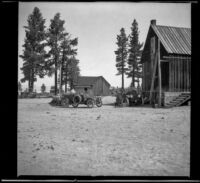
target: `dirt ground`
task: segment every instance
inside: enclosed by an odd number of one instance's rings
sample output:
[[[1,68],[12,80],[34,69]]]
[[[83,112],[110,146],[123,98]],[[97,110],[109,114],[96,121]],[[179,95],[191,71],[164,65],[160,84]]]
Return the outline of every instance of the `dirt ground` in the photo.
[[[189,176],[190,162],[190,106],[177,107],[168,109],[161,108],[141,107],[129,107],[117,108],[108,104],[115,101],[115,97],[107,97],[103,98],[104,105],[100,108],[95,107],[91,109],[83,105],[77,108],[69,108],[55,107],[48,105],[52,98],[46,99],[18,99],[18,175],[118,175],[130,175],[135,176],[139,175],[146,176]]]

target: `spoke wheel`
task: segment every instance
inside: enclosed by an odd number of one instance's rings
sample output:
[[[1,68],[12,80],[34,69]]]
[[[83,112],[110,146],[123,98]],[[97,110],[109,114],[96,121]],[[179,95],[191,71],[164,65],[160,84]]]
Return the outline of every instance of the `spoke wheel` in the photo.
[[[102,106],[102,102],[101,98],[97,98],[96,101],[96,105],[97,107],[101,107]]]
[[[87,101],[87,105],[89,108],[93,108],[94,107],[94,103],[92,99],[88,99]]]
[[[74,108],[78,107],[78,106],[81,101],[81,96],[77,95],[75,96],[74,96],[72,105]]]
[[[67,98],[61,100],[61,105],[64,107],[69,107],[69,99]]]

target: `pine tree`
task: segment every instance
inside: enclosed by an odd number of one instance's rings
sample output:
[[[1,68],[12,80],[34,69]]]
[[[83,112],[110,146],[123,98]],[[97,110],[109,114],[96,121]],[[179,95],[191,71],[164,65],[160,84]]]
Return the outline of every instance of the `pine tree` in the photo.
[[[64,33],[64,25],[65,21],[60,19],[60,13],[57,13],[51,21],[50,27],[49,27],[47,35],[48,35],[48,44],[50,48],[49,55],[51,56],[46,65],[46,67],[48,71],[48,75],[50,76],[53,74],[55,74],[55,95],[57,95],[57,87],[58,81],[57,72],[61,63],[60,59],[61,47],[61,42],[66,35],[68,35],[68,33]]]
[[[121,28],[120,33],[120,35],[117,35],[117,43],[116,43],[118,47],[119,48],[115,51],[116,57],[116,66],[118,71],[117,75],[121,75],[122,77],[122,89],[124,89],[124,74],[126,73],[127,69],[126,65],[127,61],[127,53],[128,55],[127,49],[128,43],[128,39],[125,33],[125,29],[123,28]]]
[[[139,78],[141,78],[142,67],[140,63],[141,53],[141,49],[143,45],[139,43],[139,35],[138,24],[136,20],[134,18],[131,29],[131,33],[129,37],[130,38],[129,47],[128,68],[127,76],[131,78],[132,78],[131,86],[134,87],[135,87],[135,82],[137,82],[139,87]]]
[[[77,80],[77,78],[80,74],[80,69],[78,65],[79,64],[79,60],[74,57],[70,58],[72,59],[69,59],[68,75],[68,79],[70,87],[70,89],[73,89],[74,88],[74,84]]]
[[[71,38],[69,35],[67,38],[65,37],[61,45],[62,51],[62,68],[61,77],[62,85],[65,84],[65,92],[67,87],[67,83],[69,80],[70,88],[73,88],[73,84],[76,77],[80,74],[80,70],[78,65],[79,63],[79,62],[75,57],[77,54],[77,49],[73,47],[77,46],[78,42],[78,38],[71,39]]]
[[[34,88],[34,82],[37,81],[36,75],[37,76],[41,78],[43,78],[45,74],[45,70],[44,68],[45,64],[45,60],[47,56],[45,49],[44,49],[46,45],[45,42],[45,37],[46,39],[45,32],[45,19],[43,19],[42,15],[39,9],[40,8],[35,7],[32,14],[31,13],[28,17],[27,23],[28,21],[28,26],[24,26],[26,34],[25,42],[23,46],[24,47],[23,54],[24,55],[20,55],[24,62],[22,68],[20,68],[22,71],[24,76],[25,77],[21,79],[21,82],[25,82],[28,81],[28,88],[29,92],[32,92]]]

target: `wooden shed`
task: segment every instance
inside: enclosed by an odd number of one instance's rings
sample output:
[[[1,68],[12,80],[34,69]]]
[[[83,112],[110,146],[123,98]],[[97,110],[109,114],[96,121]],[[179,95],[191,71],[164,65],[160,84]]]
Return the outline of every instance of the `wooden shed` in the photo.
[[[156,25],[156,20],[151,20],[149,30],[147,36],[142,54],[141,61],[143,68],[142,89],[151,102],[153,101],[161,105],[167,106],[168,105],[179,105],[185,101],[190,98],[191,80],[191,29],[189,28],[176,27]],[[183,100],[181,102],[181,96],[188,96]],[[178,104],[178,99],[180,102]]]
[[[75,88],[76,92],[84,92],[84,89],[87,88],[90,94],[96,96],[106,96],[110,95],[110,84],[105,79],[103,76],[98,76],[94,77],[90,76],[81,76],[79,77],[78,77],[74,85],[74,90]]]

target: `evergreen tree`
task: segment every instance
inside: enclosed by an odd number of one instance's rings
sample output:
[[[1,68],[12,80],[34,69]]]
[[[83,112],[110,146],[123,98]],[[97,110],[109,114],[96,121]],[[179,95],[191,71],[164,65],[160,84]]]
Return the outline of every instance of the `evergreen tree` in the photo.
[[[51,56],[46,65],[46,69],[48,70],[48,75],[50,76],[53,74],[55,74],[55,96],[57,93],[57,86],[58,82],[57,75],[57,70],[58,72],[60,62],[61,42],[66,35],[68,35],[68,33],[64,33],[64,29],[65,30],[63,26],[64,26],[65,21],[60,19],[60,13],[57,13],[51,21],[50,27],[49,27],[47,35],[48,35],[48,44],[50,48],[49,55]]]
[[[120,33],[120,35],[117,35],[117,43],[116,43],[118,47],[116,51],[115,50],[116,58],[116,66],[118,71],[117,75],[121,75],[122,77],[122,89],[124,89],[124,74],[126,73],[127,69],[126,65],[127,61],[127,56],[128,52],[127,49],[128,43],[128,39],[125,33],[125,29],[123,28],[121,28]]]
[[[75,57],[77,54],[77,49],[73,48],[78,45],[78,40],[77,38],[73,39],[70,38],[70,36],[66,38],[65,38],[62,43],[61,45],[62,51],[62,68],[61,77],[62,85],[65,84],[65,90],[66,92],[67,83],[69,80],[70,88],[73,88],[73,84],[76,77],[80,74],[80,70],[78,65],[79,63],[79,62]]]
[[[45,60],[47,57],[47,55],[44,48],[46,47],[45,40],[46,36],[45,35],[45,19],[43,19],[42,15],[39,9],[40,8],[35,7],[32,14],[31,13],[28,17],[27,23],[28,21],[28,26],[24,26],[26,34],[25,42],[23,46],[24,47],[23,54],[24,55],[20,55],[24,62],[22,68],[20,68],[22,71],[24,76],[21,80],[21,82],[25,82],[28,81],[28,86],[29,92],[32,92],[34,88],[34,82],[38,79],[36,78],[37,74],[40,78],[43,78],[45,74],[45,67],[44,69],[45,64]]]
[[[139,87],[139,78],[141,78],[142,70],[142,65],[138,62],[140,62],[141,54],[141,49],[143,45],[139,43],[139,35],[138,24],[136,20],[134,18],[131,29],[131,33],[129,37],[130,38],[129,47],[128,68],[127,76],[131,78],[132,78],[131,86],[134,87],[135,87],[135,82],[137,82]]]
[[[70,60],[69,58],[69,62],[68,73],[69,71],[68,75],[68,79],[70,87],[70,89],[73,89],[74,88],[74,84],[77,80],[77,78],[80,74],[80,69],[78,65],[79,64],[79,60],[74,57],[73,56]]]

